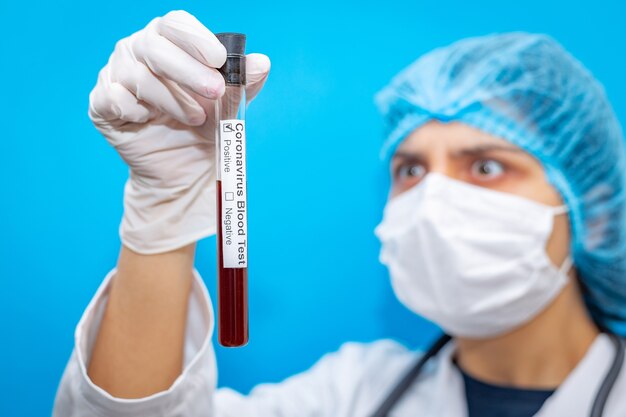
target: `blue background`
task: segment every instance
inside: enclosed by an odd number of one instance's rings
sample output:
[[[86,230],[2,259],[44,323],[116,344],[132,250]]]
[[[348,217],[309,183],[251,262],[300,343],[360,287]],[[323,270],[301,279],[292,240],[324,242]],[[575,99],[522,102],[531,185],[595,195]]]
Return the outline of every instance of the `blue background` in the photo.
[[[0,283],[0,319],[2,339],[0,346],[0,416],[49,416],[57,385],[72,348],[74,327],[102,278],[115,264],[120,244],[117,232],[122,212],[122,187],[128,173],[123,163],[92,126],[86,114],[89,93],[116,40],[144,27],[150,19],[177,8],[189,10],[213,31],[242,31],[249,35],[249,52],[264,52],[272,58],[273,69],[265,89],[249,109],[250,279],[251,341],[246,349],[217,349],[221,383],[247,392],[257,382],[276,381],[310,366],[317,358],[348,340],[369,341],[386,336],[418,348],[433,336],[433,328],[404,309],[393,297],[384,268],[377,263],[378,245],[372,231],[379,219],[386,192],[385,168],[377,161],[381,124],[371,97],[399,70],[427,50],[467,36],[512,30],[547,32],[557,38],[603,82],[621,120],[626,120],[626,3],[620,0],[507,2],[479,0],[358,2],[318,1],[231,2],[241,8],[235,11],[211,1],[16,1],[0,0],[0,108],[3,120],[0,160]],[[214,293],[215,239],[206,239],[199,245],[197,266]]]

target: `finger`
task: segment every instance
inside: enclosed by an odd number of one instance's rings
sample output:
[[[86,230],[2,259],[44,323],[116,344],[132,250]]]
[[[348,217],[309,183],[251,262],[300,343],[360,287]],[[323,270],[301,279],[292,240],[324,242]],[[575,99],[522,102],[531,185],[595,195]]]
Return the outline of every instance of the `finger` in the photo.
[[[124,121],[136,123],[146,123],[158,113],[150,109],[146,103],[138,100],[130,91],[120,84],[116,83],[112,83],[110,92],[112,99],[116,104],[119,112],[119,119]]]
[[[187,93],[180,88],[176,88],[175,84],[159,78],[149,70],[149,68],[139,61],[125,61],[132,62],[129,66],[125,66],[123,71],[118,74],[111,74],[113,81],[119,83],[127,89],[139,100],[145,101],[149,105],[170,116],[176,120],[186,125],[193,126],[201,124],[205,121],[206,116],[201,106]]]
[[[266,55],[255,53],[246,55],[246,94],[248,103],[259,93],[266,81],[270,70],[271,64],[270,59]]]
[[[107,65],[98,73],[98,80],[94,89],[90,92],[89,99],[89,114],[92,120],[100,119],[104,121],[117,120],[119,116],[120,112],[111,96],[110,91],[111,82],[109,72],[109,66]]]
[[[214,68],[219,68],[225,63],[226,57],[226,50],[213,33],[209,30],[192,15],[182,10],[170,12],[156,21],[156,31],[204,65]]]
[[[182,85],[204,97],[212,99],[218,98],[223,94],[225,87],[224,79],[218,71],[203,64],[164,37],[158,34],[155,30],[148,28],[144,34],[130,43],[135,58],[146,65],[149,69],[159,77],[168,79]]]
[[[89,114],[91,118],[95,123],[99,120],[105,121],[122,120],[137,123],[144,123],[153,116],[153,112],[145,104],[138,101],[134,95],[121,85],[117,83],[111,83],[109,75],[109,68],[107,65],[99,74],[97,85],[91,92],[89,98]]]

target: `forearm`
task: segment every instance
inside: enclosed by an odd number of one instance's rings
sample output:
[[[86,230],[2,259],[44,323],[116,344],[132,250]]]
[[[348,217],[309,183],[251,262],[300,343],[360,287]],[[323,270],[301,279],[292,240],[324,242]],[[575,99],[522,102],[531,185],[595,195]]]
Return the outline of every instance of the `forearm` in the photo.
[[[157,255],[140,255],[122,246],[115,277],[110,290],[109,299],[88,367],[88,373],[93,382],[114,396],[121,398],[138,398],[143,397],[168,389],[182,371],[187,309],[192,279],[195,243],[177,250]]]

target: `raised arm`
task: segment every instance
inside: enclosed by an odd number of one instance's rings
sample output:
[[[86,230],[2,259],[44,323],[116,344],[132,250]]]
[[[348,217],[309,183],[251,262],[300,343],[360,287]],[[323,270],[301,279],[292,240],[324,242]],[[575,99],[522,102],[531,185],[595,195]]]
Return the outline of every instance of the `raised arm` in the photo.
[[[167,389],[181,372],[188,298],[193,274],[194,244],[197,239],[213,234],[215,230],[215,173],[214,102],[224,93],[225,82],[218,70],[225,62],[226,50],[214,35],[193,16],[183,11],[175,11],[154,20],[144,29],[118,42],[108,64],[100,73],[97,85],[91,93],[89,114],[96,126],[129,166],[130,176],[125,189],[124,212],[120,233],[123,244],[116,273],[110,289],[109,299],[87,371],[93,382],[111,394],[123,398],[143,397]],[[249,58],[250,99],[261,89],[269,70],[269,60],[264,55],[252,54]]]
[[[89,115],[96,127],[129,167],[129,177],[124,190],[124,215],[119,229],[123,245],[116,269],[110,273],[77,326],[75,351],[68,365],[57,396],[55,416],[93,415],[86,410],[98,409],[98,415],[132,415],[157,407],[163,412],[181,404],[205,409],[211,401],[193,399],[210,396],[216,378],[212,348],[209,344],[213,323],[210,301],[201,280],[193,268],[196,241],[215,233],[215,169],[214,104],[225,91],[225,82],[218,70],[226,61],[226,50],[212,32],[186,11],[175,11],[153,20],[143,29],[118,42],[89,97]],[[269,58],[261,54],[248,54],[247,59],[247,100],[251,101],[263,86],[270,68]],[[186,412],[170,411],[171,415],[199,415],[199,409]]]

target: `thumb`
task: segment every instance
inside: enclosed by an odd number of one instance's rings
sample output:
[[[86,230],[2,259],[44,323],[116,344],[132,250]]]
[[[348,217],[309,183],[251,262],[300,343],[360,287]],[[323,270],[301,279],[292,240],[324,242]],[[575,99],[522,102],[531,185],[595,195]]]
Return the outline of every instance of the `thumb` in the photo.
[[[253,53],[246,55],[246,93],[247,101],[249,102],[259,93],[268,77],[271,65],[269,57],[263,54]]]

